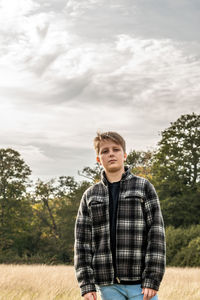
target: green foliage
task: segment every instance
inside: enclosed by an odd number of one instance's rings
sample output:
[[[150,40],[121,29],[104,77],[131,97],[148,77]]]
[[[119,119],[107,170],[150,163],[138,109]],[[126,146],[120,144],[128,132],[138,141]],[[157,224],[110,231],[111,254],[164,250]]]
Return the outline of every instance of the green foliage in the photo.
[[[152,182],[155,186],[161,202],[161,206],[166,226],[172,225],[176,227],[190,225],[199,223],[198,211],[200,207],[199,199],[200,197],[200,115],[192,114],[182,115],[179,119],[171,124],[171,126],[162,132],[162,139],[158,144],[158,148],[153,157],[152,172],[153,175]]]
[[[96,163],[94,168],[88,167],[84,167],[82,171],[80,172],[79,170],[78,173],[79,175],[84,177],[90,180],[94,183],[98,182],[100,180],[101,176],[102,166],[101,166],[97,163]]]
[[[173,225],[175,227],[183,226],[186,227],[193,224],[199,224],[199,220],[200,202],[199,191],[197,190],[193,191],[191,190],[186,193],[185,194],[172,197],[165,197],[167,198],[161,200],[161,204],[162,212],[165,224],[165,226]]]
[[[31,230],[29,221],[32,216],[32,212],[29,200],[26,193],[26,189],[29,185],[29,181],[28,178],[31,173],[31,171],[29,167],[20,156],[18,152],[12,149],[8,148],[9,149],[0,149],[0,252],[11,253],[9,252],[21,253],[20,248],[24,246],[22,246],[19,241],[24,241],[26,238],[22,238],[29,234],[30,230]]]
[[[200,265],[200,237],[195,237],[197,238],[192,239],[188,245],[187,247],[181,249],[179,253],[177,253],[176,258],[176,264],[179,266],[184,266],[199,267]]]
[[[192,225],[193,226],[191,226],[187,228],[178,227],[180,228],[175,228],[172,226],[167,227],[166,232],[167,257],[167,265],[174,266],[200,266],[200,225]]]
[[[131,150],[129,154],[127,155],[126,164],[128,164],[131,168],[133,174],[149,179],[151,182],[152,178],[152,174],[151,172],[152,160],[153,152],[149,151],[149,150],[145,152],[146,151],[139,151]]]
[[[169,196],[174,196],[181,195],[188,191],[189,188],[195,189],[200,179],[200,115],[192,114],[182,115],[179,119],[171,124],[171,126],[162,132],[162,138],[158,145],[159,147],[154,156],[154,161],[152,170],[157,189],[162,197]]]
[[[13,228],[13,223],[20,226],[21,220],[22,208],[26,203],[26,197],[25,199],[26,192],[26,188],[28,185],[28,178],[31,173],[30,168],[25,163],[18,152],[9,148],[7,149],[0,149],[0,224],[1,230],[7,230],[8,227]]]

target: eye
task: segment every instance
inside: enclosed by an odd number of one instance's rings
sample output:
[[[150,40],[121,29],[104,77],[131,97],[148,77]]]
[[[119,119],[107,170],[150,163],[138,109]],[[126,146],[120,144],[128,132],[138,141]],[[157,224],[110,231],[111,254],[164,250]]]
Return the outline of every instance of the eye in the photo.
[[[119,151],[121,149],[118,148],[114,148],[114,151]]]
[[[103,154],[108,152],[108,150],[103,150],[101,153]]]

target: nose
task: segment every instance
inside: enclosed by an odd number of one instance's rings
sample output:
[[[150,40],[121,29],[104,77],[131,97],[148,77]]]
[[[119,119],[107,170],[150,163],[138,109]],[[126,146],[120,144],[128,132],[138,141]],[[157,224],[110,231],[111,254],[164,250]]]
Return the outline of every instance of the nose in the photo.
[[[114,154],[113,150],[110,150],[109,155],[109,156],[113,156]]]

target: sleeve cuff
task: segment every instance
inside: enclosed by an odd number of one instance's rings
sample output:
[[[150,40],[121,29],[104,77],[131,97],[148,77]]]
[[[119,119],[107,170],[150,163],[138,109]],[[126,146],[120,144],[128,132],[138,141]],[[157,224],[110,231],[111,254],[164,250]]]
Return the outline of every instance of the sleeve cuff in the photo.
[[[159,290],[160,283],[158,281],[148,278],[146,278],[142,280],[142,288],[149,288],[153,289],[157,291]]]
[[[87,293],[91,292],[96,291],[95,285],[93,284],[87,284],[81,287],[81,295],[82,297]]]

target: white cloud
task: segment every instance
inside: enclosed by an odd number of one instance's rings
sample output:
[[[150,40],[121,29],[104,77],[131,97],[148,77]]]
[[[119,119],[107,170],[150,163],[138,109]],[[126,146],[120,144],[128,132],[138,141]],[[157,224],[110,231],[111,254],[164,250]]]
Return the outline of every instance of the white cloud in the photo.
[[[97,9],[99,5],[97,4],[101,3],[101,1],[95,0],[84,0],[80,1],[72,0],[68,0],[65,7],[65,11],[71,16],[74,17],[80,17],[85,11],[86,10],[90,9],[94,7],[94,5],[95,5]]]
[[[63,1],[44,2],[24,1],[15,1],[11,11],[4,0],[1,5],[0,20],[0,54],[0,70],[1,84],[0,107],[1,145],[16,147],[27,159],[34,170],[34,174],[45,176],[67,172],[74,175],[81,166],[93,164],[92,139],[97,129],[106,130],[116,130],[123,134],[129,142],[129,148],[144,149],[155,144],[158,140],[158,131],[165,128],[181,114],[199,110],[198,101],[200,90],[200,72],[199,41],[176,40],[165,35],[161,38],[163,28],[160,29],[159,12],[164,13],[159,1],[157,8],[144,2],[115,0],[108,3],[104,0],[100,1],[68,1],[66,7]],[[146,36],[147,26],[142,27],[142,7],[147,18],[146,24],[152,21],[148,38]],[[166,5],[168,12],[173,3],[168,1]],[[156,27],[159,39],[153,34]],[[19,11],[19,5],[23,5],[23,9]],[[175,14],[171,14],[175,20]],[[157,16],[153,22],[153,16]]]
[[[29,14],[34,11],[40,7],[39,4],[34,1],[30,0],[14,0],[16,1],[8,0],[1,0],[0,5],[1,13],[5,18],[10,19],[20,16],[26,15]]]

